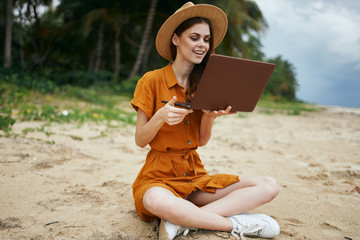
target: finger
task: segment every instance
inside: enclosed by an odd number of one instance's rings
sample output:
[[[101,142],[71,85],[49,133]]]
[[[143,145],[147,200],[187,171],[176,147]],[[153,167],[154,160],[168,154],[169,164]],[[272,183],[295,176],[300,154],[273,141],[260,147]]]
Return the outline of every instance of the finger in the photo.
[[[172,117],[174,118],[169,118],[167,122],[169,125],[174,125],[179,123],[183,121],[184,118],[182,117]]]
[[[176,101],[176,96],[173,96],[173,97],[167,104],[171,106],[174,106],[174,104]]]
[[[218,115],[224,115],[229,114],[230,110],[231,110],[231,106],[229,106],[224,110],[222,110],[218,111]]]
[[[173,121],[180,122],[185,118],[186,114],[179,114],[173,113],[169,113],[168,118],[169,121]]]
[[[186,115],[193,112],[193,110],[191,109],[187,109],[176,107],[175,107],[171,109],[171,113],[172,112],[176,114],[182,115]]]
[[[225,114],[228,114],[231,110],[232,107],[230,106],[228,106],[225,111]]]

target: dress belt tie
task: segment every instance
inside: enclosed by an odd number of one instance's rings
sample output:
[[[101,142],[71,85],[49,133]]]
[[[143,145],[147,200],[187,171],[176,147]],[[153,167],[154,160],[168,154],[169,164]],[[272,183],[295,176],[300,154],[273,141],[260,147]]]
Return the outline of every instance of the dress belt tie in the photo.
[[[158,154],[164,154],[170,156],[172,155],[177,156],[182,156],[184,160],[187,160],[191,168],[194,172],[195,177],[197,175],[197,171],[196,166],[195,159],[194,155],[196,155],[196,150],[178,151],[174,151],[164,152],[153,149],[149,150]]]
[[[195,177],[197,175],[197,171],[194,157],[195,150],[190,150],[192,151],[188,151],[183,157],[184,159],[188,161],[191,168],[193,169]]]

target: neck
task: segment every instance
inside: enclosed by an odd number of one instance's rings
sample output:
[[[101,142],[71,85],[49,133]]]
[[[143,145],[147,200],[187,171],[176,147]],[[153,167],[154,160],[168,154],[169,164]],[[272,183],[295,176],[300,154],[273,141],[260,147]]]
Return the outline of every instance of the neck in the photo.
[[[185,90],[187,89],[188,79],[191,72],[193,70],[194,64],[189,62],[181,61],[178,58],[173,62],[172,67],[178,82]]]

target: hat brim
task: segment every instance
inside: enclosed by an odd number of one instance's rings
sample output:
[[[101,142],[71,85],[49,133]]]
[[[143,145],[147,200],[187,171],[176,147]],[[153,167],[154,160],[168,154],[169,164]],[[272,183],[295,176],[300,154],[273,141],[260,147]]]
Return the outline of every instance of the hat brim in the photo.
[[[172,36],[175,30],[181,23],[190,18],[197,17],[202,17],[207,19],[211,22],[213,29],[213,43],[215,48],[220,44],[225,35],[227,30],[228,22],[226,14],[219,8],[215,6],[207,4],[198,4],[193,6],[182,9],[176,12],[167,19],[163,24],[159,30],[156,39],[156,47],[159,54],[166,59],[170,61],[175,60],[172,59],[170,45]]]

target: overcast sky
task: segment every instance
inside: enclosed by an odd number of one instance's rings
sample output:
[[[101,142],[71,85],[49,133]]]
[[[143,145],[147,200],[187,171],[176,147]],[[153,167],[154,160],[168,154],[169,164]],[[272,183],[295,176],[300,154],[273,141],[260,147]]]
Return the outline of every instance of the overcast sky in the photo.
[[[269,27],[266,33],[260,36],[264,51],[267,57],[275,57],[279,55],[293,64],[296,70],[297,78],[300,87],[297,93],[297,97],[302,100],[323,105],[333,105],[355,107],[360,107],[360,0],[255,0],[268,23]]]

